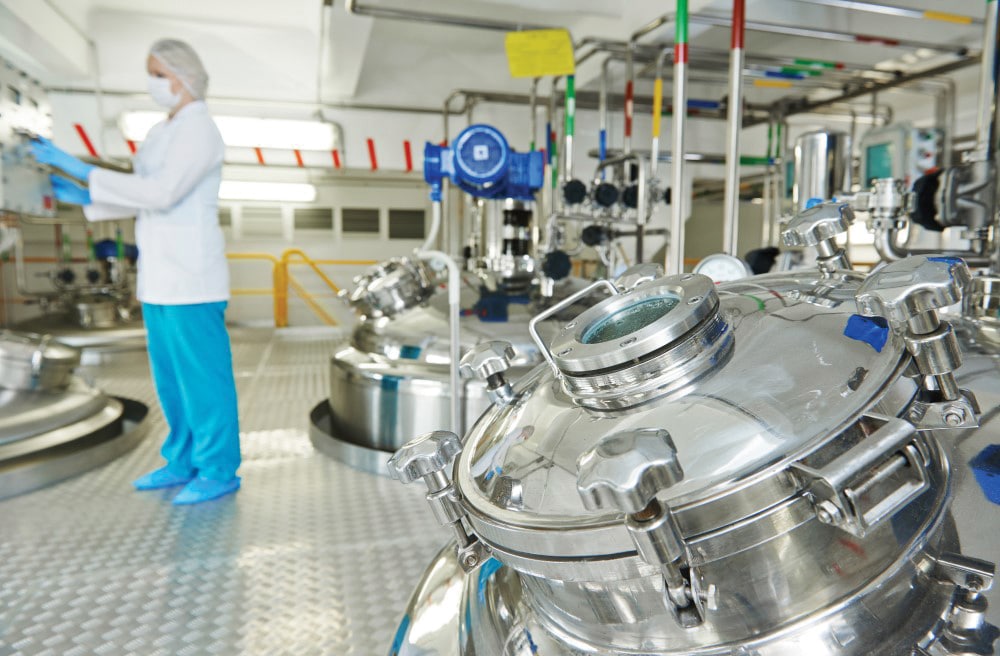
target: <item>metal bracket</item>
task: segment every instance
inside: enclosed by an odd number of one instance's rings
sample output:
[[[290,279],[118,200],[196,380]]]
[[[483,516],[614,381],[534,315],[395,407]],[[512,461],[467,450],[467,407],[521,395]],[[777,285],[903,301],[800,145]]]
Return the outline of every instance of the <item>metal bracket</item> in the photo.
[[[865,439],[821,468],[814,468],[800,462],[793,463],[791,468],[803,481],[807,495],[813,502],[817,517],[821,522],[835,526],[857,537],[863,537],[872,529],[907,505],[927,489],[928,485],[926,445],[912,424],[900,419],[892,418]]]
[[[906,410],[905,415],[909,422],[913,424],[918,431],[977,428],[979,424],[980,408],[975,395],[968,390],[960,389],[960,398],[949,401],[922,401],[916,398]]]

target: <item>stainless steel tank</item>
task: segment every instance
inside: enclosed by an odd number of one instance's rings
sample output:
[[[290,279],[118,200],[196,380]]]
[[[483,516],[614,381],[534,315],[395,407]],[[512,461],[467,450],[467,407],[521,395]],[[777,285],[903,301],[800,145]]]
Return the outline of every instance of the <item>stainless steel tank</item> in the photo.
[[[826,201],[845,191],[850,191],[852,180],[851,170],[852,164],[851,140],[849,134],[839,131],[821,130],[803,134],[796,139],[794,147],[794,166],[793,201],[798,211],[805,210],[809,199],[816,198]]]
[[[351,335],[330,361],[330,397],[313,408],[311,416],[311,438],[318,450],[360,469],[384,475],[384,460],[417,433],[449,424],[451,391],[449,376],[451,366],[448,309],[438,276],[422,261],[399,258],[380,264],[356,280],[356,287],[346,296],[361,318]],[[460,319],[461,354],[486,341],[501,339],[511,343],[514,350],[509,376],[520,376],[540,361],[539,351],[529,335],[528,324],[537,306],[511,303],[506,321],[485,321],[469,311]],[[461,401],[463,428],[470,427],[491,403],[484,382],[463,377]],[[463,308],[472,307],[477,296],[477,278],[470,277],[463,291]],[[580,282],[569,279],[557,283],[556,298],[562,298]],[[543,333],[552,327],[542,326]]]
[[[389,653],[412,656],[594,654],[754,656],[895,656],[992,654],[997,630],[986,623],[984,591],[992,584],[993,564],[960,554],[950,512],[954,483],[945,442],[976,424],[974,400],[966,393],[946,404],[934,393],[953,388],[954,372],[944,365],[957,347],[952,329],[936,312],[959,299],[968,271],[959,261],[921,257],[896,262],[869,276],[847,271],[781,273],[715,285],[705,276],[634,277],[594,286],[613,295],[562,324],[555,338],[537,340],[546,362],[512,385],[491,375],[496,402],[464,437],[436,430],[410,442],[389,461],[390,472],[405,483],[424,481],[436,519],[453,531],[456,540],[433,561],[412,598]]]
[[[81,359],[79,350],[54,341],[51,337],[2,331],[0,335],[0,499],[19,494],[62,480],[110,461],[137,445],[148,434],[144,419],[149,409],[137,401],[109,396],[72,374]]]

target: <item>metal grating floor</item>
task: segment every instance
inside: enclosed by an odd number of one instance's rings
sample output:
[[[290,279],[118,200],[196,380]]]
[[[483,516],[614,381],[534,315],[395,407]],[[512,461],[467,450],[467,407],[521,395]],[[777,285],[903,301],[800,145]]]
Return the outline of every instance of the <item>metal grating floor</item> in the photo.
[[[112,393],[136,398],[151,405],[152,436],[133,452],[108,465],[52,487],[0,503],[0,656],[19,655],[73,656],[131,654],[153,656],[212,654],[292,654],[369,655],[386,653],[403,607],[428,561],[448,538],[446,531],[427,530],[435,524],[419,489],[351,470],[314,451],[307,436],[308,412],[326,393],[326,371],[337,337],[329,332],[301,334],[242,329],[233,331],[234,363],[240,400],[244,460],[242,489],[235,496],[201,506],[177,509],[168,503],[174,491],[136,493],[129,481],[159,465],[158,446],[166,428],[156,404],[144,351],[111,354],[82,371]]]
[[[44,490],[0,502],[0,655],[88,656],[93,655],[191,656],[205,654],[385,655],[399,616],[423,568],[449,536],[435,524],[418,486],[404,487],[393,481],[356,472],[315,452],[307,437],[308,412],[326,393],[328,361],[340,337],[330,332],[239,329],[232,332],[243,435],[243,489],[233,497],[202,506],[175,508],[168,503],[173,492],[135,493],[130,480],[159,465],[158,443],[166,428],[157,407],[144,352],[109,353],[80,372],[113,393],[150,403],[152,436],[131,453],[106,466]],[[996,560],[997,507],[986,502],[964,463],[996,438],[996,410],[987,413],[985,430],[954,434],[954,467],[958,474],[954,509],[965,553]],[[1000,624],[1000,589],[990,591],[990,620]],[[1000,407],[1000,399],[991,389],[979,399],[987,409]],[[979,375],[995,376],[1000,365],[981,361]]]

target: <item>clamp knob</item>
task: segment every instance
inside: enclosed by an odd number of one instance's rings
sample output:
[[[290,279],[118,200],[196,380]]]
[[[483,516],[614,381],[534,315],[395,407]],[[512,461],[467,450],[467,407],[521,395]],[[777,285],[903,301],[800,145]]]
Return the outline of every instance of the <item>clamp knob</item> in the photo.
[[[881,316],[903,333],[906,347],[913,357],[917,370],[925,379],[925,390],[936,391],[944,402],[960,402],[964,408],[953,405],[944,406],[941,416],[947,418],[946,425],[936,426],[934,422],[923,422],[932,406],[915,408],[911,412],[918,428],[943,427],[966,427],[966,417],[977,423],[978,407],[973,394],[959,388],[953,373],[961,364],[961,350],[951,325],[940,320],[937,310],[960,302],[966,285],[971,281],[971,275],[964,261],[954,257],[913,256],[892,263],[869,275],[855,295],[859,313],[865,316]],[[926,378],[935,380],[933,389],[926,388]]]
[[[714,586],[708,586],[703,594],[699,587],[699,577],[687,564],[687,551],[683,537],[669,508],[660,503],[656,497],[660,492],[683,480],[684,473],[677,457],[677,451],[668,432],[662,429],[647,428],[620,432],[605,437],[577,460],[577,488],[585,507],[594,510],[611,507],[626,513],[625,524],[640,559],[660,569],[664,583],[664,605],[681,627],[692,628],[704,622],[707,608],[716,606],[716,591]]]
[[[612,282],[618,290],[622,292],[629,291],[646,282],[657,279],[663,276],[663,269],[659,264],[648,262],[633,265],[627,269]]]
[[[510,343],[502,341],[489,341],[477,345],[460,360],[460,372],[465,379],[475,377],[486,382],[488,395],[493,403],[504,403],[509,401],[513,396],[511,385],[504,377],[504,373],[511,368],[511,363],[515,356],[515,351]]]
[[[846,233],[854,219],[854,213],[849,204],[828,202],[816,205],[799,213],[790,220],[782,232],[783,243],[790,247],[800,247],[817,246],[822,242],[835,239],[838,235]]]
[[[408,485],[420,479],[426,479],[429,489],[433,479],[447,468],[463,448],[458,435],[449,431],[431,431],[412,440],[395,452],[388,462],[388,467],[391,477]]]
[[[854,219],[854,212],[848,203],[827,202],[816,205],[799,213],[789,221],[782,233],[782,241],[786,246],[795,247],[815,246],[818,255],[817,264],[822,272],[831,273],[839,269],[850,269],[850,264],[845,251],[836,244],[836,237],[848,231]]]
[[[578,472],[577,487],[585,506],[591,510],[612,507],[630,515],[641,513],[653,503],[657,494],[683,479],[684,473],[677,456],[677,451],[668,432],[662,429],[647,428],[616,433],[606,437],[580,457],[577,463]]]
[[[502,341],[488,341],[477,345],[460,360],[460,370],[463,376],[467,378],[475,377],[485,381],[493,376],[506,372],[511,366],[511,362],[515,356],[515,351],[510,343]]]
[[[467,531],[463,523],[466,514],[459,495],[446,471],[455,458],[462,450],[462,444],[457,434],[447,431],[432,431],[415,438],[398,450],[389,460],[387,464],[391,477],[407,484],[423,478],[428,490],[426,498],[435,517],[442,526],[449,526],[455,535],[457,557],[464,571],[469,572],[480,566],[488,557],[488,551],[485,545]]]
[[[964,261],[959,258],[941,257],[913,256],[894,262],[871,274],[859,289],[856,296],[859,312],[866,316],[880,316],[895,324],[906,323],[925,314],[961,302],[964,287],[971,281],[971,275]],[[932,330],[938,326],[934,325],[928,327]],[[918,334],[929,330],[917,330]]]

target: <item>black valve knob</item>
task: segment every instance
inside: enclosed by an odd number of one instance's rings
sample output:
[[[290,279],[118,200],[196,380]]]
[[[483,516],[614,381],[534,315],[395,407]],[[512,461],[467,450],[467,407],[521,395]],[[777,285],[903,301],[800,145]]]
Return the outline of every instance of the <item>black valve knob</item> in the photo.
[[[565,202],[570,205],[575,205],[581,203],[586,199],[587,191],[586,185],[581,181],[577,179],[573,179],[566,182],[563,186],[563,194]]]
[[[610,232],[608,228],[598,225],[591,225],[584,228],[581,233],[581,240],[586,245],[592,247],[608,243],[610,240]]]
[[[608,182],[602,182],[597,185],[594,190],[594,199],[597,204],[603,207],[610,207],[619,201],[619,193],[618,188]]]
[[[560,280],[569,276],[572,270],[572,263],[569,255],[562,251],[558,250],[547,253],[544,257],[542,264],[542,271],[548,277],[554,280]]]
[[[622,194],[622,201],[625,206],[631,209],[637,208],[638,204],[639,194],[638,185],[633,184],[625,188]]]

